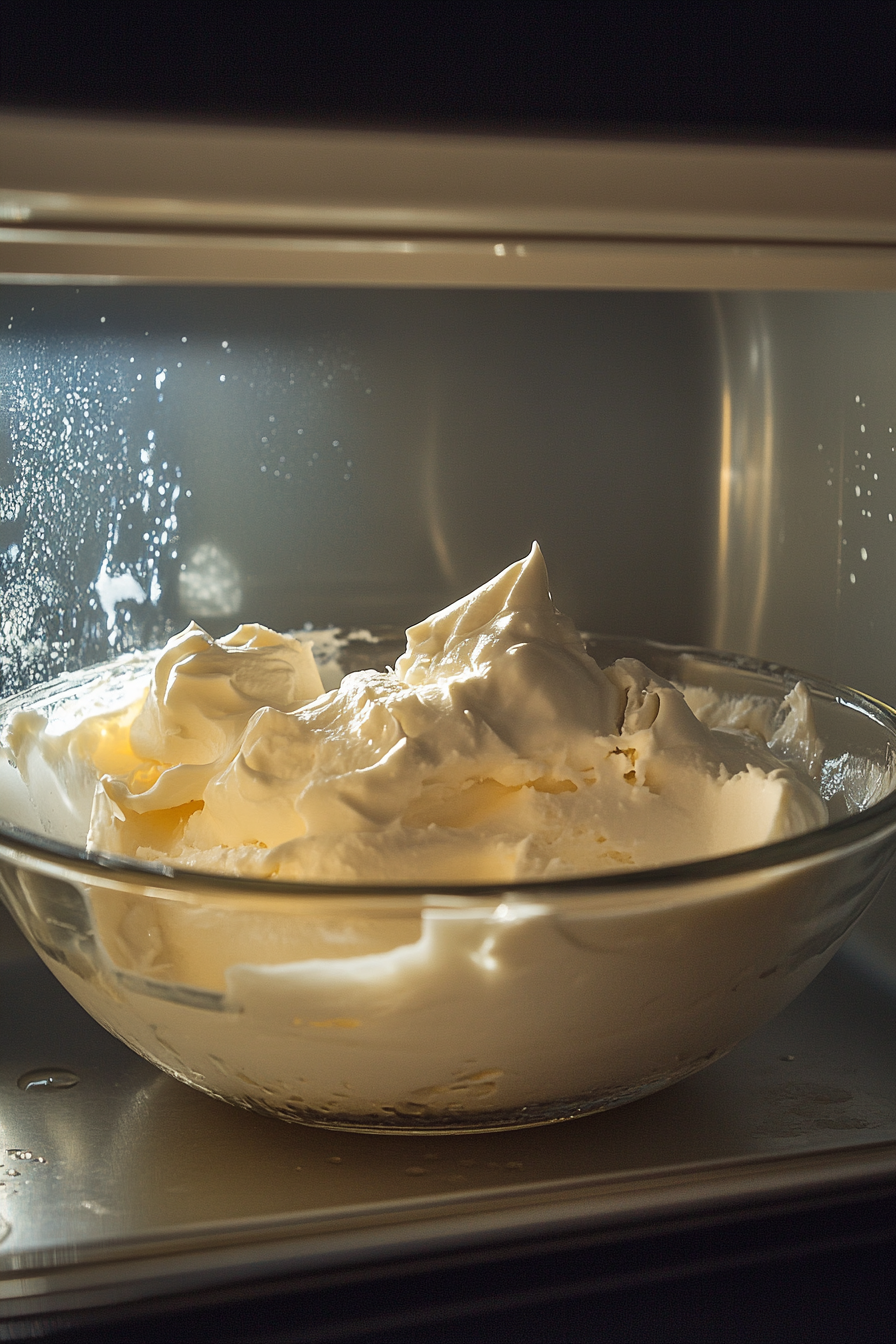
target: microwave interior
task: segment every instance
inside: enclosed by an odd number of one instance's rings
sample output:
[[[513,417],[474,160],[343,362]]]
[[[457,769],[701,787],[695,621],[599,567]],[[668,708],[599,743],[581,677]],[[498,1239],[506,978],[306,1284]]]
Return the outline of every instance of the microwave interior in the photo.
[[[896,297],[891,294],[24,286],[4,287],[0,351],[2,621],[0,639],[4,693],[128,648],[158,644],[193,617],[216,635],[247,619],[278,627],[411,624],[486,580],[539,541],[546,556],[555,602],[585,629],[716,647],[790,664],[896,701],[896,625],[889,606],[896,570]]]
[[[896,703],[896,295],[890,293],[617,291],[15,284],[3,287],[0,317],[0,670],[3,695],[134,648],[157,647],[192,618],[216,636],[250,620],[281,629],[406,627],[459,597],[541,543],[556,603],[583,629],[730,650],[809,671]],[[103,1262],[101,1238],[170,1238],[194,1223],[245,1248],[220,1275],[261,1273],[246,1227],[367,1208],[369,1221],[429,1193],[422,1141],[304,1131],[231,1110],[165,1079],[81,1016],[48,979],[32,990],[28,1031],[18,1029],[8,1077],[42,1063],[64,1064],[96,1084],[61,1094],[56,1122],[11,1084],[6,1128],[34,1153],[58,1152],[77,1197],[48,1214],[37,1166],[18,1207],[34,1209],[29,1253],[46,1269],[62,1236],[76,1260]],[[762,1036],[698,1077],[625,1110],[536,1132],[452,1139],[469,1196],[507,1183],[557,1183],[747,1156],[766,1160],[893,1138],[891,1039],[883,1025],[896,985],[892,888],[879,901],[828,974]],[[293,1191],[296,1143],[303,1147],[304,1186]],[[344,1255],[364,1255],[360,1231]],[[116,1162],[99,1159],[110,1133]]]

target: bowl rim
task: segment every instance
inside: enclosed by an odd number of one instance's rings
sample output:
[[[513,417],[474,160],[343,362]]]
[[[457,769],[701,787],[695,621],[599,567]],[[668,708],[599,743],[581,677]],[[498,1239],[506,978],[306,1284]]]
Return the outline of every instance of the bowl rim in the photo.
[[[896,835],[896,789],[873,806],[792,837],[754,848],[677,864],[608,871],[587,875],[483,883],[391,882],[373,883],[304,882],[277,878],[256,878],[185,868],[83,849],[0,820],[0,859],[34,868],[65,867],[84,880],[117,880],[130,885],[175,891],[237,896],[362,898],[369,896],[495,898],[518,893],[539,900],[580,895],[594,896],[642,889],[650,891],[683,886],[705,886],[715,881],[815,859],[891,831]],[[583,641],[625,646],[633,658],[648,650],[681,658],[689,657],[727,669],[775,679],[787,691],[801,681],[813,694],[859,713],[888,729],[896,741],[896,710],[884,702],[848,686],[774,662],[694,645],[680,645],[644,638],[582,632]],[[0,711],[23,697],[67,683],[71,672],[0,701]],[[122,658],[96,664],[97,672]]]

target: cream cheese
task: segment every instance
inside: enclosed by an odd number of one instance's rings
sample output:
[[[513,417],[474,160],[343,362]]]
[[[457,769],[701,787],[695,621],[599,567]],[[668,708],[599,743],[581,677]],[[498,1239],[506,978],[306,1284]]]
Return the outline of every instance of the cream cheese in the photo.
[[[746,849],[824,824],[828,813],[815,785],[822,758],[807,692],[797,686],[779,713],[770,702],[682,691],[632,658],[598,668],[569,619],[554,610],[541,552],[532,553],[469,596],[413,627],[393,672],[354,672],[324,691],[308,643],[250,625],[217,642],[193,624],[149,662],[100,670],[54,707],[37,697],[7,720],[4,742],[23,793],[42,830],[94,850],[232,874],[390,887],[379,894],[269,892],[153,887],[152,879],[79,881],[95,946],[89,975],[54,959],[52,970],[101,1023],[174,1075],[219,1096],[290,1118],[365,1127],[456,1128],[529,1123],[612,1105],[664,1085],[723,1052],[806,983],[818,959],[800,954],[807,916],[801,881],[776,875],[719,883],[695,902],[686,881],[653,893],[513,892],[513,881],[638,869]],[[402,892],[403,884],[481,884],[504,883],[491,893],[423,896]]]
[[[38,715],[15,715],[7,728],[6,744],[27,782],[54,774],[72,815],[81,814],[89,849],[244,875],[315,881],[473,883],[555,877],[681,862],[759,846],[825,824],[827,808],[809,779],[821,763],[808,697],[797,689],[784,722],[766,743],[755,718],[726,723],[704,705],[701,718],[691,711],[681,691],[632,658],[602,669],[590,658],[572,622],[552,605],[544,562],[537,548],[472,594],[413,627],[393,672],[356,671],[325,693],[308,643],[249,624],[217,642],[194,624],[170,641],[157,659],[150,680],[123,709],[88,715],[62,735],[49,733]]]

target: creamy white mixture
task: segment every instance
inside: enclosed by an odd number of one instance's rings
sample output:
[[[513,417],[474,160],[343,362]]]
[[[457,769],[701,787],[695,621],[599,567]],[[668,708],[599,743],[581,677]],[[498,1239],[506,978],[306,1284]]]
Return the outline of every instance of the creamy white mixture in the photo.
[[[54,732],[39,713],[18,713],[7,727],[6,745],[41,810],[43,794],[72,817],[91,849],[246,875],[341,882],[500,882],[672,863],[750,848],[825,824],[827,808],[809,780],[774,755],[754,724],[708,726],[692,712],[680,691],[632,658],[603,670],[589,657],[573,624],[552,606],[542,553],[533,552],[472,594],[409,630],[407,649],[392,672],[356,671],[326,694],[307,643],[249,624],[217,642],[194,624],[170,641],[157,660],[149,687],[136,686],[132,702],[109,712],[90,713],[65,732]],[[808,697],[798,690],[779,737],[814,741]],[[812,746],[803,754],[811,770],[816,766]]]
[[[746,849],[824,824],[828,812],[814,784],[822,762],[808,695],[798,686],[783,708],[758,700],[725,701],[699,689],[683,693],[631,658],[603,670],[588,656],[572,623],[552,606],[542,554],[532,553],[469,596],[411,629],[394,672],[356,672],[325,693],[308,645],[256,625],[215,641],[194,624],[167,644],[150,671],[99,673],[60,713],[21,709],[6,722],[5,746],[35,825],[48,834],[106,852],[252,876],[395,883],[395,897],[328,897],[197,895],[95,881],[81,884],[99,946],[97,974],[83,976],[54,961],[53,971],[100,1021],[154,1061],[202,1089],[287,1116],[360,1125],[523,1123],[613,1103],[665,1084],[723,1052],[796,993],[822,963],[798,953],[810,915],[800,881],[763,874],[710,888],[695,902],[686,884],[650,895],[539,897],[506,890],[493,896],[401,898],[402,882],[481,883],[633,869]],[[220,996],[215,1011],[197,1005],[179,986]]]

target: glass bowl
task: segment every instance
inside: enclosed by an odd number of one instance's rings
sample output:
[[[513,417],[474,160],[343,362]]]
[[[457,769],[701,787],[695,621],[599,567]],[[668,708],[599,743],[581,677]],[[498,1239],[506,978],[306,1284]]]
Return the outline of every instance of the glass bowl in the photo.
[[[631,655],[682,686],[779,704],[799,679],[808,686],[824,753],[821,786],[832,817],[826,827],[758,849],[681,865],[515,885],[342,887],[220,877],[87,853],[57,838],[37,834],[10,770],[0,797],[0,881],[5,902],[35,949],[72,996],[102,1025],[165,1072],[214,1097],[290,1121],[370,1132],[468,1132],[549,1123],[617,1106],[673,1083],[717,1059],[791,1001],[828,962],[896,863],[896,713],[862,694],[751,659],[630,639],[587,637],[588,649],[601,665]],[[52,717],[97,673],[94,668],[26,692],[0,706],[0,713],[31,707]],[[386,639],[342,646],[345,669],[390,663],[402,644]]]

